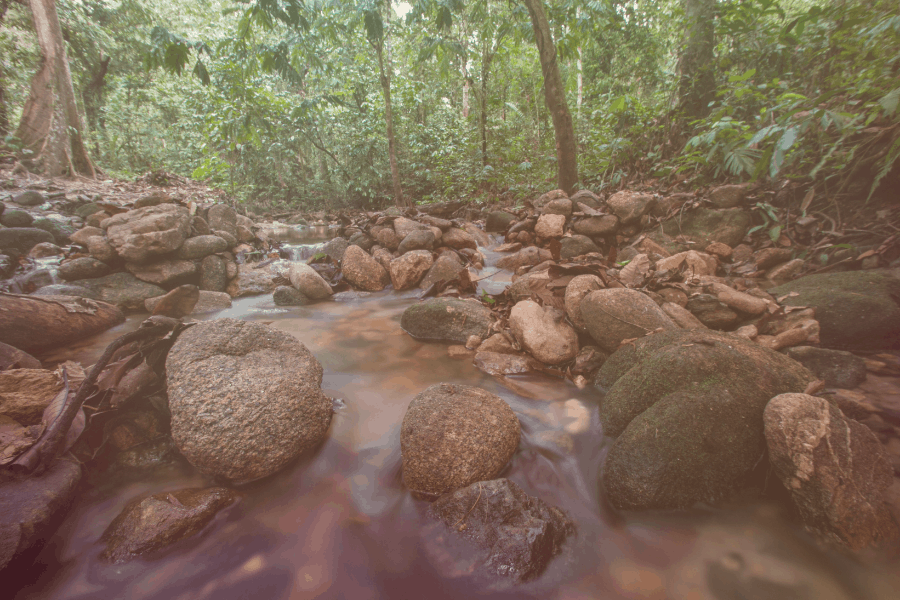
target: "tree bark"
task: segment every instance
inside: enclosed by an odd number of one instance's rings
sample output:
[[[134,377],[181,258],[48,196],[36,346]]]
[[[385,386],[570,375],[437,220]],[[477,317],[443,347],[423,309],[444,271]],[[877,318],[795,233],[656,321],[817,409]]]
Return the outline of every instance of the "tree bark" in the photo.
[[[683,7],[686,21],[685,40],[678,66],[680,75],[678,91],[678,109],[689,119],[703,118],[710,113],[709,103],[715,98],[716,85],[714,59],[715,39],[715,24],[716,4],[715,0],[683,0]]]
[[[30,352],[59,347],[104,331],[124,321],[125,317],[117,307],[106,303],[67,296],[49,296],[37,297],[0,293],[0,338],[6,343],[23,351]]]
[[[551,114],[555,133],[558,174],[558,187],[569,193],[575,191],[578,181],[576,140],[571,115],[568,109],[563,85],[557,62],[557,54],[543,6],[542,0],[523,0],[531,18],[536,42],[539,52],[544,82],[545,100],[548,109]]]
[[[94,178],[96,173],[84,144],[82,123],[78,112],[65,45],[55,5],[55,0],[29,0],[36,32],[42,56],[40,68],[32,79],[30,93],[25,105],[16,136],[21,141],[23,150],[29,150],[32,163],[42,165],[41,169],[45,175],[52,177],[67,173],[72,176],[79,174]]]
[[[388,149],[395,205],[400,207],[413,205],[404,199],[396,154],[393,126],[393,116],[391,98],[391,90],[390,75],[385,68],[384,61],[384,44],[383,40],[373,44],[378,60],[380,75],[380,82],[382,87],[385,104],[386,133],[388,140]]]

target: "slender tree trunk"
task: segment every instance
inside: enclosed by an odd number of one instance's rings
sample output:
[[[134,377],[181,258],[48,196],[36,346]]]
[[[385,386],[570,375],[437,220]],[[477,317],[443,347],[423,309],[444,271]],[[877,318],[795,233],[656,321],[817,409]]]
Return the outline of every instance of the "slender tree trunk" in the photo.
[[[710,113],[709,103],[715,98],[716,81],[714,61],[716,0],[682,0],[686,20],[685,41],[678,66],[680,75],[678,91],[678,107],[687,119],[703,118]]]
[[[481,89],[479,101],[480,114],[479,117],[479,123],[481,143],[481,147],[482,163],[484,167],[488,164],[486,131],[487,111],[488,78],[490,71],[490,65],[493,58],[493,53],[487,51],[482,57],[481,80]]]
[[[390,73],[385,69],[384,58],[384,44],[382,40],[373,45],[377,56],[380,73],[380,82],[382,87],[385,104],[386,133],[388,140],[388,149],[395,205],[401,207],[412,205],[404,199],[396,154],[395,141],[393,127],[393,115],[392,111]]]
[[[104,129],[104,125],[101,111],[104,101],[105,78],[112,58],[107,56],[102,58],[94,71],[88,84],[82,94],[87,125],[95,133],[94,140],[95,144],[94,151],[96,157],[100,155],[99,138]]]
[[[557,55],[548,23],[541,0],[522,0],[529,12],[540,57],[544,82],[545,101],[552,117],[556,141],[558,176],[558,187],[571,194],[578,184],[577,158],[577,148],[572,119],[566,103],[565,93],[557,63]]]
[[[467,67],[468,60],[464,57],[462,61],[461,71],[463,79],[462,96],[462,116],[467,119],[469,117],[470,109],[469,97],[470,87],[468,71]]]
[[[5,74],[2,63],[0,63],[0,137],[4,137],[10,132],[10,126],[7,108]],[[0,26],[4,21],[10,0],[0,0]]]
[[[38,40],[42,55],[40,68],[32,79],[30,91],[16,135],[21,141],[23,149],[31,151],[30,157],[34,165],[42,163],[42,171],[48,176],[59,176],[66,172],[70,175],[79,174],[93,178],[97,175],[84,144],[82,123],[78,113],[65,45],[55,6],[55,0],[29,0]]]

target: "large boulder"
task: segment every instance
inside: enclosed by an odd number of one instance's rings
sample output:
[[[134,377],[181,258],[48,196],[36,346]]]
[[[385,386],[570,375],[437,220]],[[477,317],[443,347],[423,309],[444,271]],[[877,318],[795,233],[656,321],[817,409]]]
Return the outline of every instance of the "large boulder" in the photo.
[[[390,266],[390,275],[393,286],[395,290],[401,290],[410,289],[416,286],[433,264],[433,259],[430,251],[424,250],[414,250],[408,252],[402,256],[391,261]]]
[[[207,220],[210,231],[222,231],[226,232],[232,236],[237,236],[237,213],[233,208],[224,204],[217,204],[210,207],[207,213]]]
[[[470,335],[475,335],[483,339],[487,337],[494,318],[490,309],[476,301],[451,298],[434,298],[412,305],[405,310],[401,318],[401,328],[414,338],[428,340],[441,340],[466,343]]]
[[[517,303],[512,309],[509,318],[510,329],[520,345],[538,360],[551,365],[555,365],[573,359],[578,351],[578,336],[574,329],[565,322],[565,312],[555,309],[541,306],[529,299]]]
[[[678,327],[654,301],[644,294],[635,290],[623,288],[609,288],[591,292],[582,298],[580,305],[581,317],[587,330],[601,348],[609,352],[615,351],[624,340],[642,337],[659,329],[673,329]]]
[[[880,350],[900,347],[900,280],[885,274],[869,271],[846,272],[809,275],[768,290],[772,295],[780,299],[781,303],[791,306],[807,306],[815,308],[815,316],[820,325],[820,342],[823,347],[842,350]]]
[[[325,439],[332,416],[332,403],[321,390],[322,367],[305,346],[292,336],[265,325],[231,319],[219,319],[197,324],[182,333],[168,354],[166,368],[172,436],[181,454],[203,474],[235,482],[256,480],[278,471],[302,453],[318,445]]]
[[[819,379],[824,381],[826,386],[846,389],[855,387],[866,380],[867,374],[866,362],[863,358],[848,352],[809,346],[797,346],[783,350],[786,355],[802,364]]]
[[[204,489],[191,488],[139,497],[129,502],[105,530],[101,538],[107,545],[100,557],[112,563],[123,563],[138,557],[157,552],[176,542],[198,534],[220,511],[237,500],[237,494],[226,488],[217,487]]]
[[[73,285],[85,288],[98,295],[100,300],[117,306],[123,310],[144,310],[144,303],[146,299],[166,294],[165,290],[159,286],[141,281],[128,273],[120,272],[100,278],[77,280],[69,282]]]
[[[409,489],[423,497],[433,498],[476,482],[492,479],[498,475],[510,460],[518,447],[520,432],[519,422],[509,405],[498,396],[476,387],[442,383],[433,385],[416,396],[407,409],[401,429],[401,448],[404,482]]]
[[[469,233],[461,229],[455,228],[451,228],[444,232],[441,239],[443,245],[459,250],[466,248],[477,249],[477,244],[475,238]]]
[[[238,266],[238,272],[236,276],[228,282],[225,291],[233,298],[271,293],[276,286],[273,280],[273,274],[269,268],[271,265],[261,268],[257,268],[252,264],[245,263]]]
[[[701,208],[689,212],[681,219],[671,219],[663,224],[664,233],[675,238],[681,237],[687,241],[695,242],[699,248],[705,248],[713,242],[718,242],[734,247],[741,243],[752,225],[752,217],[749,212],[739,208],[731,209],[709,209]]]
[[[430,227],[422,223],[403,217],[398,217],[393,222],[393,228],[399,239],[402,240],[414,231],[430,231]]]
[[[893,482],[893,471],[885,451],[876,437],[866,426],[845,417],[838,408],[824,399],[798,393],[787,393],[772,398],[764,412],[765,432],[770,460],[778,477],[789,491],[807,527],[829,540],[856,550],[872,545],[896,539],[900,531],[884,500],[886,490]]]
[[[170,253],[180,248],[190,233],[191,215],[187,208],[171,204],[163,204],[130,211],[113,216],[105,224],[108,242],[116,251],[118,255],[128,261],[135,262],[145,261],[159,255]]]
[[[117,307],[107,303],[74,296],[24,296],[0,293],[0,340],[27,352],[62,347],[70,343],[104,331],[124,321],[125,317]]]
[[[364,291],[380,291],[390,282],[390,278],[386,270],[370,255],[358,246],[349,246],[344,254],[341,266],[344,278],[353,286]]]
[[[429,506],[427,515],[439,523],[425,529],[426,548],[430,556],[438,562],[439,567],[450,567],[451,573],[466,572],[486,572],[485,575],[507,577],[518,583],[534,579],[542,573],[554,556],[558,554],[564,541],[576,531],[575,523],[561,510],[525,493],[519,486],[506,478],[476,483],[442,496]],[[476,551],[472,553],[470,547],[454,548],[452,540],[458,537],[475,546]],[[444,563],[452,556],[456,559],[452,566]]]
[[[486,221],[485,228],[486,232],[496,232],[503,233],[507,231],[512,223],[515,219],[515,216],[505,211],[493,211],[488,214]]]
[[[91,279],[105,276],[110,273],[110,267],[105,263],[90,257],[79,257],[59,264],[58,273],[61,278],[66,281],[72,281],[82,279]]]
[[[570,320],[577,330],[585,332],[587,331],[584,321],[581,314],[581,303],[585,296],[594,291],[604,289],[603,281],[598,276],[590,274],[584,274],[573,277],[566,287],[564,300],[566,312]]]
[[[330,297],[333,293],[331,286],[325,279],[308,264],[300,263],[293,263],[290,268],[288,275],[291,285],[305,296],[312,299],[325,299]]]
[[[444,253],[434,263],[420,283],[419,287],[425,289],[440,281],[451,281],[457,278],[461,272],[465,267],[463,263],[456,253]]]
[[[36,244],[48,242],[53,244],[56,240],[52,234],[42,229],[26,227],[17,227],[15,228],[0,228],[0,253],[5,253],[15,255],[20,255],[27,254]]]
[[[147,263],[126,263],[126,269],[139,280],[166,288],[190,282],[194,282],[199,269],[198,264],[189,260],[166,259]]]
[[[802,391],[814,378],[805,368],[785,356],[737,336],[706,330],[674,330],[653,334],[626,345],[610,356],[598,373],[594,384],[607,392],[599,410],[604,434],[618,437],[607,456],[602,484],[612,505],[626,509],[681,508],[702,501],[716,501],[738,490],[765,450],[762,414],[769,399],[781,393]]]

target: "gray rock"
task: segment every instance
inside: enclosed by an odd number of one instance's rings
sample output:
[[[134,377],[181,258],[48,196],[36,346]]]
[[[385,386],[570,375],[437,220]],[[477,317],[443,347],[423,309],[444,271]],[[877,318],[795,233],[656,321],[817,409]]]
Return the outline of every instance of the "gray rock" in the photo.
[[[37,206],[47,202],[46,197],[40,192],[32,190],[26,190],[14,196],[11,201],[21,206]]]
[[[199,286],[201,290],[220,292],[224,290],[227,284],[227,277],[225,259],[220,256],[214,255],[206,256],[201,262],[200,267],[200,279]]]
[[[238,240],[236,236],[228,231],[222,230],[212,230],[212,234],[225,239],[229,249],[232,248],[238,244]]]
[[[34,246],[28,254],[29,258],[45,258],[53,256],[59,256],[63,254],[63,252],[61,248],[55,244],[47,242],[43,242]]]
[[[800,363],[813,373],[816,377],[825,382],[826,386],[841,388],[853,388],[866,380],[867,369],[864,359],[848,352],[808,346],[797,346],[783,350],[785,354]]]
[[[302,453],[318,445],[325,439],[332,416],[332,403],[321,391],[322,367],[305,346],[292,336],[265,325],[231,319],[220,319],[196,324],[181,334],[169,353],[166,366],[172,437],[183,456],[202,473],[236,482],[246,482],[264,477],[278,471]]]
[[[73,503],[82,474],[81,465],[66,459],[56,459],[45,473],[21,479],[15,478],[7,474],[0,474],[0,582],[7,590],[16,590],[21,584],[21,569],[29,567],[39,551],[51,538]]]
[[[443,383],[433,385],[416,396],[407,409],[401,429],[401,448],[404,482],[410,490],[423,497],[432,498],[474,483],[496,477],[508,463],[518,447],[520,432],[518,419],[505,401],[495,395],[476,387]]]
[[[799,393],[788,393],[773,397],[764,410],[765,435],[771,462],[778,477],[789,491],[807,527],[829,540],[856,550],[897,539],[900,531],[884,500],[886,490],[893,482],[893,471],[885,451],[876,437],[866,426],[844,417],[839,409],[823,399]]]
[[[277,286],[273,293],[273,300],[276,306],[301,306],[310,304],[315,301],[299,290],[291,286]]]
[[[235,277],[228,282],[225,291],[233,298],[273,293],[276,286],[273,280],[273,273],[269,267],[255,268],[253,264],[244,263],[238,266],[238,271]]]
[[[402,240],[411,233],[415,231],[429,231],[429,226],[401,216],[397,218],[393,221],[393,229],[397,235],[398,239]]]
[[[498,479],[473,484],[437,499],[428,509],[427,515],[441,523],[436,525],[439,531],[425,531],[426,540],[432,539],[437,548],[428,548],[430,554],[443,562],[455,553],[450,540],[458,536],[476,547],[475,552],[463,550],[457,558],[453,572],[484,572],[509,578],[516,582],[524,582],[538,577],[561,548],[565,540],[576,533],[575,523],[561,510],[525,493],[518,485],[506,479]]]
[[[87,257],[81,257],[64,262],[59,265],[58,272],[59,276],[66,281],[70,281],[82,279],[92,279],[105,276],[110,273],[110,267],[106,264],[93,258]]]
[[[693,296],[689,299],[685,308],[689,311],[704,325],[710,328],[724,330],[732,327],[739,321],[739,315],[716,297],[709,294],[698,294]]]
[[[619,230],[619,218],[614,215],[602,215],[589,217],[575,221],[573,225],[574,231],[579,234],[591,237],[605,237],[613,235]]]
[[[504,257],[497,261],[497,267],[509,270],[514,271],[523,266],[532,266],[553,258],[551,254],[548,250],[538,248],[535,246],[530,246],[520,250],[513,254]]]
[[[190,213],[186,208],[170,204],[162,204],[130,211],[113,216],[105,224],[108,242],[123,259],[133,262],[140,262],[175,251],[183,244],[190,232]]]
[[[227,309],[232,306],[232,299],[227,293],[221,292],[200,290],[198,300],[189,314],[192,315],[206,314]],[[145,301],[145,307],[147,311],[152,313],[158,304],[165,296],[158,296],[160,297],[150,298]]]
[[[349,246],[345,251],[341,267],[344,278],[353,286],[364,291],[380,291],[391,281],[387,272],[373,257],[357,246]]]
[[[60,245],[67,245],[70,241],[70,236],[76,232],[75,227],[66,221],[58,219],[45,218],[41,217],[34,220],[31,227],[44,230],[52,234],[55,242]]]
[[[300,263],[292,264],[288,272],[288,277],[292,286],[310,300],[317,300],[326,299],[333,295],[333,291],[331,285],[308,264]]]
[[[141,311],[145,310],[144,303],[146,299],[166,294],[165,290],[158,286],[148,283],[139,280],[129,273],[120,272],[100,278],[77,280],[70,282],[71,285],[87,289],[93,294],[97,295],[99,300],[118,306],[121,310],[128,310]]]
[[[635,290],[620,288],[611,288],[594,291],[583,297],[580,307],[582,319],[587,330],[601,348],[609,352],[615,351],[624,340],[642,337],[658,329],[673,329],[677,327],[652,299],[642,293]]]
[[[191,236],[203,236],[213,234],[206,220],[202,217],[198,215],[193,215],[190,222],[191,226]]]
[[[417,230],[411,232],[403,238],[398,247],[398,251],[401,255],[414,250],[433,250],[435,243],[435,234],[430,230]]]
[[[237,501],[237,493],[225,488],[190,488],[171,492],[164,492],[137,498],[129,502],[118,516],[110,524],[100,538],[107,544],[100,558],[113,563],[123,563],[138,557],[158,552],[178,541],[198,534],[221,510]]]
[[[495,232],[504,233],[508,230],[511,223],[515,220],[515,216],[504,211],[493,211],[488,214],[486,221],[485,230],[488,232]]]
[[[84,219],[95,213],[102,212],[106,209],[101,204],[93,202],[88,203],[78,207],[74,212],[75,215]]]
[[[352,235],[349,240],[349,244],[360,246],[364,251],[370,252],[375,244],[375,240],[365,233],[361,232],[357,232]],[[341,253],[341,258],[343,255],[343,250]]]
[[[612,195],[607,201],[607,205],[612,213],[618,217],[623,225],[627,225],[636,223],[656,205],[656,198],[651,194],[628,191],[621,191]]]
[[[780,303],[792,306],[809,306],[815,308],[815,315],[820,324],[820,342],[823,347],[842,350],[880,350],[900,347],[900,280],[883,274],[869,271],[850,272],[809,275],[769,290],[775,298],[783,298]]]
[[[471,334],[482,338],[486,338],[493,320],[492,311],[476,301],[470,301],[452,298],[434,298],[412,305],[405,310],[401,318],[401,328],[413,337],[418,339],[451,341],[465,344]]]
[[[747,195],[748,190],[746,185],[724,185],[712,189],[709,193],[709,201],[717,208],[725,209],[737,207],[743,203]]]
[[[323,252],[339,263],[342,261],[346,250],[351,244],[348,240],[339,237],[331,240],[326,243],[323,248]],[[364,250],[368,250],[363,244],[355,243],[355,245],[362,247]],[[371,248],[372,244],[368,246]]]
[[[46,296],[63,295],[87,298],[94,300],[100,300],[100,296],[99,292],[93,291],[80,285],[64,284],[51,284],[40,288],[31,294],[35,296]]]
[[[599,196],[589,190],[583,190],[578,191],[570,197],[576,212],[577,210],[578,203],[584,204],[591,208],[598,209],[602,206],[602,202]]]
[[[28,228],[19,227],[0,229],[0,252],[13,255],[25,255],[37,244],[47,242],[54,243],[55,239],[51,233],[37,228]]]
[[[419,288],[426,289],[439,281],[451,281],[457,278],[462,270],[465,268],[463,263],[455,253],[445,253],[439,257],[419,284]]]
[[[587,330],[581,315],[581,302],[586,295],[593,291],[599,290],[604,288],[602,280],[596,275],[585,274],[575,276],[566,287],[564,300],[566,312],[569,318],[578,331],[587,332]]]
[[[126,262],[126,269],[139,280],[158,285],[165,288],[172,287],[185,283],[195,283],[198,272],[198,266],[195,262],[188,260],[161,260],[147,264]]]
[[[582,235],[574,235],[569,237],[565,237],[561,239],[561,244],[560,257],[563,259],[569,259],[584,255],[592,252],[600,254],[601,250],[589,237]]]
[[[390,275],[393,287],[396,291],[414,288],[433,265],[433,259],[430,251],[424,250],[412,250],[391,261],[390,266]],[[411,236],[416,234],[412,233],[407,239]]]
[[[233,208],[224,204],[215,204],[207,211],[207,220],[210,230],[214,232],[218,230],[224,231],[231,235],[236,241],[237,229],[237,214]]]
[[[29,227],[33,223],[34,219],[30,214],[22,210],[7,210],[0,215],[0,225],[7,227]]]
[[[515,354],[505,353],[490,351],[483,351],[479,348],[474,357],[473,364],[478,368],[486,373],[496,376],[527,373],[533,370],[536,365],[535,361],[528,357]]]
[[[698,248],[705,248],[713,242],[721,242],[733,248],[739,244],[747,234],[752,224],[752,218],[749,212],[741,209],[707,209],[699,208],[686,213],[682,219],[672,219],[663,223],[663,232],[667,235],[673,237],[681,236],[685,239],[696,243]]]
[[[509,318],[510,329],[521,346],[539,361],[552,365],[556,365],[573,359],[578,351],[578,337],[576,331],[564,321],[565,313],[557,309],[543,307],[530,300],[525,300],[515,304],[511,311]]]
[[[228,244],[226,240],[220,237],[213,235],[202,235],[186,239],[177,252],[177,257],[181,259],[199,259],[215,253],[222,252],[228,249]]]
[[[573,204],[571,200],[567,198],[557,198],[546,203],[541,210],[542,214],[552,214],[561,215],[568,218],[573,212]]]

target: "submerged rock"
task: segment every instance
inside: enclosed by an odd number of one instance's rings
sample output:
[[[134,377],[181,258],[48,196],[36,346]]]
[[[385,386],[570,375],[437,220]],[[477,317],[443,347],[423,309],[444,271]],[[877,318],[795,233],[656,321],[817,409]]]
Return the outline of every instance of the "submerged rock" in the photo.
[[[472,334],[486,339],[493,320],[492,311],[476,301],[448,298],[434,298],[412,305],[405,310],[401,318],[401,328],[414,338],[429,340],[444,340],[465,343]]]
[[[407,409],[401,429],[401,448],[404,482],[410,490],[424,497],[435,497],[475,482],[494,478],[502,471],[517,449],[520,435],[519,421],[507,403],[497,396],[477,387],[441,383],[433,385],[416,396]]]
[[[102,559],[119,564],[160,550],[174,543],[197,534],[221,511],[237,499],[237,494],[229,489],[219,487],[203,489],[193,488],[160,493],[132,500],[110,524],[101,537],[107,546],[101,554]]]
[[[292,336],[265,325],[231,319],[220,319],[195,325],[181,334],[169,353],[166,364],[172,436],[180,451],[189,462],[205,474],[237,482],[243,482],[262,478],[280,469],[302,453],[320,444],[325,439],[332,415],[332,405],[321,389],[322,367],[305,346]]]
[[[893,482],[893,472],[885,451],[874,434],[865,426],[844,416],[838,408],[823,399],[799,393],[790,393],[773,397],[765,409],[765,434],[771,462],[780,480],[790,492],[807,526],[827,539],[855,550],[897,538],[900,532],[884,500],[886,490]]]
[[[460,573],[484,571],[520,582],[524,582],[538,577],[561,548],[567,537],[576,534],[575,523],[561,510],[525,493],[519,486],[506,478],[475,483],[455,492],[441,496],[428,509],[428,516],[441,522],[425,531],[429,552],[445,570]],[[470,548],[454,548],[452,538],[461,538],[476,548],[473,553]]]

